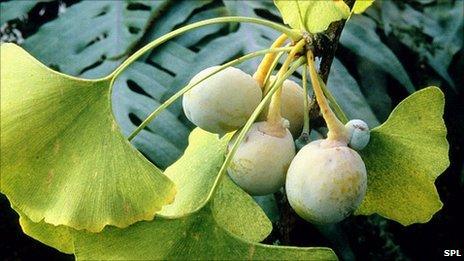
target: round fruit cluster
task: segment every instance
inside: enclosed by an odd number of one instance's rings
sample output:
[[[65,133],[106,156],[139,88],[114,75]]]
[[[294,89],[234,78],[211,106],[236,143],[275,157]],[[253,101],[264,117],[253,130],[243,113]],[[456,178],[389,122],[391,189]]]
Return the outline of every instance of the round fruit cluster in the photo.
[[[285,185],[288,201],[299,216],[312,223],[332,223],[340,221],[352,213],[360,204],[365,194],[367,185],[366,170],[363,160],[355,150],[362,150],[369,141],[369,129],[366,123],[361,120],[352,120],[344,125],[340,122],[330,108],[320,87],[311,51],[309,52],[308,67],[315,95],[328,128],[327,138],[310,142],[296,154],[294,138],[301,134],[308,108],[304,107],[305,93],[302,87],[294,81],[286,79],[281,81],[280,93],[275,93],[272,101],[265,106],[256,122],[252,124],[233,155],[227,171],[232,180],[250,195],[264,195],[276,192]],[[211,75],[218,67],[214,66],[200,72],[192,78],[191,84],[198,84],[183,95],[183,109],[188,119],[197,126],[207,131],[221,135],[238,130],[244,126],[263,98],[263,82],[237,68],[228,67]],[[229,143],[229,151],[235,143],[240,132],[235,132]],[[275,83],[282,74],[268,78],[269,83]],[[275,95],[280,95],[277,102],[273,101]]]

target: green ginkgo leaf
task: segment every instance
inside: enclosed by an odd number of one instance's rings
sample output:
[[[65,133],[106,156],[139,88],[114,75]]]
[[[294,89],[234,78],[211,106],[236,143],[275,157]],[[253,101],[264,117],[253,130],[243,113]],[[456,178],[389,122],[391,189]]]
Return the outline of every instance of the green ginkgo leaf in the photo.
[[[172,220],[178,218],[183,218],[205,206],[219,169],[224,161],[229,135],[219,140],[217,135],[209,133],[197,128],[191,134],[189,138],[189,145],[181,158],[168,168],[165,172],[176,184],[179,189],[174,204],[164,207],[158,216],[166,220]],[[215,215],[216,222],[226,230],[241,238],[254,242],[262,241],[272,231],[272,225],[260,207],[255,203],[251,197],[236,186],[227,178],[225,189],[219,188],[218,193],[223,200],[227,200],[227,204],[221,207]],[[81,231],[74,230],[65,226],[55,226],[42,222],[34,223],[18,210],[20,217],[20,223],[23,230],[26,234],[38,240],[63,252],[70,253],[74,252],[74,237],[81,237],[86,234]],[[171,227],[167,225],[165,233],[169,233]],[[182,225],[174,229],[182,229]]]
[[[205,206],[198,211],[173,219],[158,215],[153,220],[148,222],[142,221],[123,229],[112,227],[105,228],[102,232],[97,234],[80,231],[74,234],[74,240],[75,254],[79,260],[100,259],[107,260],[116,259],[139,260],[186,260],[194,258],[200,260],[255,260],[285,259],[300,260],[336,260],[336,255],[328,248],[318,248],[278,247],[251,242],[264,239],[255,236],[266,230],[261,223],[269,221],[254,200],[234,184],[226,175],[220,184],[216,194]],[[217,136],[197,129],[190,136],[190,144],[184,156],[173,165],[178,164],[172,172],[172,176],[177,176],[176,185],[180,188],[179,193],[186,195],[177,197],[173,204],[172,209],[191,209],[192,207],[185,205],[188,197],[197,198],[209,189],[202,192],[198,190],[205,185],[187,185],[196,180],[202,180],[213,173],[212,168],[218,169],[222,165],[227,142],[217,140]],[[206,164],[211,166],[211,174],[203,175],[204,169],[189,168],[189,162],[199,167],[200,159],[204,159]],[[205,159],[210,156],[215,159]],[[187,174],[182,173],[183,169]]]
[[[220,226],[215,217],[215,213],[226,211],[224,208],[229,204],[228,197],[224,199],[219,196],[199,212],[183,218],[170,220],[157,217],[152,222],[139,222],[125,229],[109,228],[98,234],[80,233],[76,238],[75,245],[77,258],[85,260],[92,259],[102,259],[106,260],[117,259],[140,260],[188,260],[193,257],[199,260],[313,260],[337,260],[335,255],[329,248],[309,247],[311,248],[280,247],[249,242],[239,238]],[[227,182],[222,183],[223,190],[233,189],[231,181],[227,178]],[[228,209],[229,212],[235,209]]]
[[[350,9],[344,1],[318,1],[296,0],[273,0],[279,10],[285,23],[295,29],[303,30],[312,33],[318,33],[326,30],[331,23],[339,20],[346,19],[350,16]]]
[[[174,184],[127,142],[120,132],[111,112],[110,95],[111,89],[109,77],[97,80],[86,80],[72,77],[50,70],[19,47],[13,44],[1,44],[1,180],[1,190],[18,210],[34,222],[44,221],[54,225],[64,225],[78,229],[84,229],[94,232],[101,231],[105,225],[124,227],[141,220],[151,220],[156,212],[174,199],[175,191]]]
[[[32,221],[25,215],[19,212],[19,223],[24,233],[35,239],[64,253],[71,254],[74,252],[74,248],[73,239],[71,231],[71,228],[64,226],[56,226],[43,222],[43,221],[36,223]]]
[[[353,7],[353,13],[357,14],[361,14],[362,13],[373,4],[374,0],[356,0],[356,1]]]
[[[372,130],[370,144],[360,153],[367,167],[368,179],[368,188],[366,196],[357,213],[366,215],[377,213],[387,218],[395,220],[404,225],[427,222],[442,206],[439,196],[434,184],[435,179],[449,166],[448,151],[449,147],[446,137],[446,127],[442,118],[444,110],[444,95],[438,87],[430,87],[416,92],[401,102],[393,111],[385,123]]]

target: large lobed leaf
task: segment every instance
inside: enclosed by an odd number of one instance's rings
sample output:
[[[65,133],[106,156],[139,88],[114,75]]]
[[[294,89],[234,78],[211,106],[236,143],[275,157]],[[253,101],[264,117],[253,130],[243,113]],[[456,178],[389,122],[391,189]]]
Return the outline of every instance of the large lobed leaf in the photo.
[[[434,184],[435,179],[449,166],[448,151],[449,147],[446,137],[446,128],[442,117],[444,109],[444,95],[437,87],[430,87],[414,93],[399,104],[393,111],[387,121],[380,126],[372,130],[370,144],[360,153],[367,167],[368,179],[368,190],[365,198],[357,213],[366,215],[376,213],[399,222],[404,225],[427,222],[442,206],[440,199]]]
[[[4,2],[0,3],[0,26],[2,26],[7,22],[16,19],[21,18],[26,16],[31,9],[41,1],[26,0],[20,1],[17,0],[15,1]]]
[[[303,30],[312,33],[324,32],[332,22],[348,18],[350,14],[350,9],[344,1],[323,1],[289,0],[273,0],[279,10],[286,24],[295,29]]]
[[[356,80],[350,75],[348,71],[339,60],[335,58],[332,65],[330,74],[328,79],[327,86],[339,103],[340,106],[346,114],[349,119],[361,119],[365,121],[371,129],[379,124],[377,119],[362,93]]]
[[[46,64],[56,68],[65,73],[73,75],[82,75],[94,77],[106,75],[114,69],[128,53],[133,46],[140,40],[150,22],[169,2],[168,0],[154,1],[131,0],[117,1],[104,0],[100,1],[85,0],[70,7],[60,17],[41,26],[38,32],[26,39],[23,46],[31,53]],[[92,68],[93,72],[87,72]]]
[[[359,56],[370,61],[371,62],[388,73],[402,84],[410,93],[414,92],[415,88],[410,79],[406,71],[396,56],[381,40],[376,31],[376,23],[371,19],[365,16],[354,16],[347,22],[340,39],[340,43],[352,51]]]
[[[125,227],[137,221],[152,219],[156,211],[173,200],[175,192],[174,184],[127,142],[120,132],[111,112],[110,95],[110,78],[95,80],[87,80],[75,78],[55,72],[47,68],[15,44],[1,44],[1,51],[1,174],[1,190],[15,207],[34,222],[44,221],[56,225],[63,225],[95,232],[102,230],[107,225]]]
[[[384,30],[387,35],[392,34],[401,42],[417,53],[420,58],[425,60],[435,71],[453,87],[456,87],[448,72],[448,68],[453,60],[454,55],[462,49],[463,39],[464,31],[463,33],[464,18],[463,13],[464,5],[464,1],[438,1],[437,4],[420,6],[417,10],[407,3],[399,5],[391,1],[383,1],[380,17]]]
[[[157,68],[146,63],[138,62],[134,62],[115,82],[112,95],[112,99],[114,104],[113,109],[116,120],[120,124],[123,134],[127,136],[156,108],[162,103],[161,100],[169,89],[173,80],[172,76]],[[171,110],[165,110],[140,133],[130,142],[137,148],[151,161],[161,168],[165,169],[181,156],[187,144],[187,140],[190,130],[180,119],[178,113],[175,113]]]

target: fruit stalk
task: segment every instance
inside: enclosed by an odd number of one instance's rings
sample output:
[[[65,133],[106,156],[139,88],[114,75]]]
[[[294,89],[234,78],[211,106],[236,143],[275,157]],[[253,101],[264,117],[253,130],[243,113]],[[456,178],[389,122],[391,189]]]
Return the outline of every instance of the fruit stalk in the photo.
[[[281,109],[281,101],[282,89],[281,84],[277,86],[277,90],[273,96],[270,104],[268,113],[267,118],[268,125],[269,127],[269,131],[277,136],[281,136],[285,132],[285,128],[282,124]],[[290,64],[294,59],[296,54],[303,49],[306,44],[304,40],[300,40],[292,49],[284,62],[277,75],[277,79],[275,83],[276,85],[286,72]]]
[[[284,53],[282,52],[280,53],[278,53],[275,58],[269,69],[267,74],[264,80],[263,95],[265,95],[269,90],[272,86],[272,84],[269,80],[278,63],[280,59]],[[285,46],[290,46],[290,44],[288,44]]]
[[[302,133],[302,135],[305,134],[309,136],[310,128],[309,109],[309,103],[307,85],[307,63],[304,67],[303,65],[302,80],[302,85],[304,93],[304,123]]]
[[[321,87],[315,67],[314,59],[314,55],[312,51],[308,50],[306,54],[309,69],[310,77],[316,98],[321,110],[324,119],[325,119],[328,129],[327,139],[334,141],[340,141],[348,144],[348,134],[344,126],[336,116],[328,104]]]
[[[340,121],[344,124],[345,124],[348,122],[348,118],[347,117],[343,111],[333,95],[327,87],[321,77],[318,76],[318,79],[321,87],[324,94],[327,98],[329,102],[329,103],[332,107],[335,114]]]
[[[265,82],[265,79],[273,63],[273,62],[276,58],[277,53],[270,53],[266,54],[261,62],[258,67],[256,71],[253,75],[253,77],[258,83],[259,85],[263,90]],[[277,38],[271,46],[270,48],[277,48],[283,45],[288,38],[288,36],[284,34],[283,34]]]

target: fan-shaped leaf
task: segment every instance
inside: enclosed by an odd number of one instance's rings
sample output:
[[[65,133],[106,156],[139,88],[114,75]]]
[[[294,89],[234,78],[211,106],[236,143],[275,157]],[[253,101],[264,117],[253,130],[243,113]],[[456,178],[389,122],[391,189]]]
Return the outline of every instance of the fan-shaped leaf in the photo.
[[[99,235],[93,234],[79,235],[76,241],[76,256],[81,259],[112,259],[116,258],[123,259],[151,260],[156,259],[178,259],[185,260],[193,257],[203,260],[211,260],[215,259],[226,260],[258,260],[281,259],[306,260],[336,260],[336,256],[330,249],[317,247],[309,248],[280,247],[247,242],[233,235],[219,225],[214,216],[215,212],[224,210],[220,208],[229,203],[218,197],[214,203],[210,204],[201,211],[184,218],[172,220],[157,218],[151,222],[140,222],[124,230],[112,229],[107,229]]]
[[[353,7],[353,12],[356,14],[360,14],[362,13],[373,4],[374,0],[356,0],[356,1]]]
[[[206,204],[208,194],[212,188],[214,181],[223,162],[229,136],[219,140],[217,135],[209,133],[197,128],[191,133],[188,146],[183,156],[164,172],[176,183],[179,190],[173,205],[165,206],[158,216],[166,220],[185,217]],[[227,178],[226,190],[219,189],[218,193],[223,201],[227,201],[215,215],[218,224],[228,231],[247,240],[258,242],[264,239],[271,231],[272,225],[258,205],[244,192],[239,189]],[[74,237],[86,237],[82,231],[74,230],[64,226],[53,226],[43,222],[35,223],[31,221],[24,215],[20,213],[21,217],[20,221],[24,232],[34,238],[46,244],[68,253],[74,251]],[[167,227],[164,233],[168,233],[171,227]],[[183,229],[176,226],[176,230]]]
[[[24,214],[18,213],[20,215],[19,222],[21,227],[24,233],[35,239],[64,253],[71,254],[74,252],[73,238],[69,227],[63,226],[56,226],[48,224],[42,221],[36,223],[32,221]]]
[[[173,200],[175,191],[173,183],[129,144],[121,134],[111,112],[110,97],[110,78],[95,80],[87,80],[75,78],[52,71],[41,64],[21,48],[13,44],[2,44],[1,49],[1,174],[1,190],[15,207],[34,222],[44,221],[56,225],[65,225],[78,229],[85,229],[96,232],[101,230],[106,225],[124,227],[140,220],[151,220],[155,212]]]
[[[228,141],[232,135],[228,135],[221,139],[218,139],[218,135],[209,133],[197,128],[190,133],[189,144],[183,156],[165,171],[165,175],[169,177],[176,185],[180,189],[173,204],[165,206],[159,214],[164,217],[169,218],[175,218],[188,215],[194,212],[206,204],[209,199],[208,196],[214,185],[217,176],[224,160]],[[228,230],[248,240],[259,242],[265,238],[272,230],[272,226],[262,210],[253,201],[249,195],[237,188],[235,188],[233,193],[225,192],[218,192],[224,198],[229,197],[228,205],[223,207],[223,209],[215,215],[219,223]]]
[[[377,213],[383,216],[397,221],[404,225],[427,222],[442,206],[433,181],[449,166],[448,151],[449,146],[446,137],[446,128],[442,117],[444,108],[444,95],[437,87],[430,87],[414,93],[399,104],[393,111],[387,121],[380,126],[372,130],[370,144],[360,153],[367,167],[368,179],[368,188],[366,196],[362,204],[358,210],[358,214],[368,214]]]
[[[304,30],[314,34],[326,30],[331,23],[340,20],[349,18],[350,12],[350,8],[346,5],[344,1],[317,1],[295,0],[287,1],[289,0],[273,0],[282,15],[284,22],[294,29]]]

